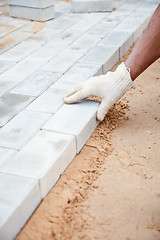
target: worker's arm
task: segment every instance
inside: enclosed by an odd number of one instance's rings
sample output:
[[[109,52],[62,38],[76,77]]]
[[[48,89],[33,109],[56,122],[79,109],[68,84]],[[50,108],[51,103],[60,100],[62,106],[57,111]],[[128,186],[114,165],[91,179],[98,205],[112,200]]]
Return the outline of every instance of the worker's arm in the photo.
[[[128,58],[125,63],[123,63],[117,68],[115,72],[107,72],[107,74],[95,77],[94,77],[79,85],[74,88],[69,92],[63,96],[64,103],[73,103],[87,97],[94,95],[103,99],[100,105],[97,114],[98,121],[99,119],[101,122],[111,106],[115,103],[133,86],[133,81],[149,66],[156,60],[160,57],[160,4],[156,10],[149,23],[144,33],[138,41],[132,52]]]
[[[160,57],[160,4],[159,4],[148,25],[146,29],[139,40],[137,42],[132,52],[128,58],[125,62],[126,67],[130,68],[131,70],[131,76],[132,80],[134,80],[146,69],[155,61]]]

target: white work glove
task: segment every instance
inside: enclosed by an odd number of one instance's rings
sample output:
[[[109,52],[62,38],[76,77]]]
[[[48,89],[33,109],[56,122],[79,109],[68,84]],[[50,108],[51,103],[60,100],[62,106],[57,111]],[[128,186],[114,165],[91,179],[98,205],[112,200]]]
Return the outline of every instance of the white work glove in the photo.
[[[132,87],[133,87],[133,83],[129,72],[123,63],[120,64],[115,72],[108,72],[104,75],[93,77],[86,81],[74,87],[72,90],[65,94],[63,96],[64,103],[70,104],[78,101],[84,98],[91,96],[97,96],[102,99],[102,101],[98,109],[97,115],[97,119],[101,121],[103,120],[110,107],[115,103]]]

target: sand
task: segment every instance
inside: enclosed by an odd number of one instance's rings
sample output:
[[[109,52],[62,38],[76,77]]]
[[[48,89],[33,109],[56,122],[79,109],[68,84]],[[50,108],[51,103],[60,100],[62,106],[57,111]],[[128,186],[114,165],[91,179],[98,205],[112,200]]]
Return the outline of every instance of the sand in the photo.
[[[81,151],[75,158],[48,195],[43,201],[18,236],[16,240],[70,240],[68,239],[76,240],[80,239],[89,240],[160,240],[160,145],[160,60],[158,60],[143,73],[135,82],[136,89],[127,93],[124,98],[111,109],[104,120],[93,133]]]

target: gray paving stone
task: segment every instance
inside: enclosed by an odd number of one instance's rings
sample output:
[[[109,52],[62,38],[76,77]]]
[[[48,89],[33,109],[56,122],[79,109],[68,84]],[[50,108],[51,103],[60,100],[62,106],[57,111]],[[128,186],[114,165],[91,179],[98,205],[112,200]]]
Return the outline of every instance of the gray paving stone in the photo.
[[[27,109],[35,111],[37,111],[49,113],[55,113],[63,104],[62,96],[57,94],[56,93],[54,89],[50,88],[47,90],[42,94],[34,101],[27,107]]]
[[[101,64],[97,64],[93,63],[89,64],[90,63],[77,63],[63,76],[59,79],[57,83],[62,84],[68,84],[73,87],[74,86],[82,82],[87,80],[92,77],[92,76],[100,74],[102,69]],[[66,91],[67,93],[67,90]]]
[[[6,240],[4,239],[10,240],[14,239],[23,226],[39,204],[41,200],[39,185],[37,180],[12,175],[4,174],[0,174],[0,213],[1,211],[0,218],[0,239]]]
[[[12,94],[6,94],[1,97],[0,98],[0,126],[2,126],[8,122],[10,120],[19,112],[24,108],[30,103],[32,102],[34,98],[32,97],[22,95]]]
[[[51,116],[50,114],[37,112],[25,110],[15,116],[13,119],[0,129],[0,146],[17,150],[20,150],[23,146],[26,143],[39,131],[42,126]]]
[[[79,21],[76,24],[72,25],[71,29],[78,29],[79,31],[82,30],[80,31],[85,32],[87,31],[93,26],[97,23],[103,20],[108,14],[109,13],[92,13],[88,14],[85,14],[83,18]]]
[[[46,21],[55,17],[54,10],[54,5],[46,8],[34,8],[19,6],[9,5],[9,10],[10,16],[34,20],[37,21]]]
[[[60,175],[66,168],[70,163],[74,157],[76,153],[76,147],[75,138],[72,136],[58,133],[54,133],[46,131],[39,131],[33,138],[9,161],[2,167],[1,171],[4,172],[17,175],[24,176],[40,180],[41,197],[44,197],[57,181]]]
[[[104,65],[103,63],[102,70],[102,74],[105,74],[109,71],[118,63],[119,59],[119,51],[118,50],[116,51],[111,55],[110,54],[110,58],[109,56],[108,59],[105,63]]]
[[[30,54],[40,48],[41,48],[41,43],[37,42],[38,41],[34,42],[22,41],[24,42],[22,42],[19,44],[13,47],[14,48],[8,51],[8,52],[12,51],[12,50],[24,52],[29,55]]]
[[[20,83],[21,82],[13,77],[12,78],[8,77],[9,78],[5,77],[4,77],[0,75],[0,96],[1,96],[6,93],[8,92],[14,87]]]
[[[87,33],[83,35],[81,36],[83,37],[78,38],[76,41],[71,44],[71,47],[74,48],[80,49],[84,49],[88,50],[94,47],[101,39],[99,36],[94,36]]]
[[[0,55],[0,62],[1,60],[6,61],[11,61],[18,62],[23,59],[30,54],[28,52],[28,54],[25,52],[19,51],[15,51],[13,48],[4,53]]]
[[[42,59],[35,58],[31,56],[28,56],[23,60],[18,63],[13,67],[5,72],[3,75],[4,76],[13,77],[13,76],[18,79],[22,81],[23,80],[30,76],[44,64],[46,60],[42,58]]]
[[[84,100],[80,102],[75,104],[69,104],[71,105],[64,104],[50,120],[44,125],[43,129],[45,129],[51,131],[64,133],[73,135],[76,137],[77,145],[77,153],[79,152],[98,124],[98,122],[96,119],[96,114],[99,104],[98,102],[86,100]],[[65,122],[64,119],[64,115],[65,117]]]
[[[11,21],[12,21],[12,17],[11,19],[10,17],[3,15],[0,16],[1,20],[1,23],[7,23]]]
[[[9,5],[22,6],[34,8],[45,8],[53,5],[54,3],[54,1],[52,0],[33,0],[35,1],[29,0],[8,0],[8,3]]]
[[[97,36],[103,38],[115,28],[119,22],[115,20],[110,21],[106,19],[103,20],[99,22],[90,29],[89,30],[87,33],[90,35],[95,36]]]
[[[7,35],[12,32],[21,27],[22,25],[22,24],[15,22],[15,20],[11,21],[10,21],[6,23],[1,23],[1,27],[0,30],[1,37]]]
[[[24,40],[28,38],[32,35],[32,33],[24,32],[23,34],[20,32],[17,31],[13,32],[1,39],[0,38],[0,43],[2,47],[0,50],[0,54],[6,51],[12,47],[16,45]]]
[[[68,83],[62,83],[62,84],[58,81],[55,83],[42,94],[31,103],[27,108],[29,110],[44,112],[51,113],[56,113],[56,112],[64,103],[62,99],[62,95],[71,89],[73,85]]]
[[[51,72],[39,71],[38,71],[33,74],[33,75],[23,82],[21,83],[12,90],[11,93],[15,94],[19,94],[33,96],[37,96],[39,95],[54,83],[60,76],[59,74],[55,74]]]
[[[49,29],[45,28],[43,29],[42,29],[36,33],[31,35],[31,37],[27,39],[28,44],[29,43],[34,42],[40,43],[42,45],[46,44],[47,42],[57,36],[57,32],[56,34],[55,31],[52,30],[48,28]]]
[[[64,47],[60,45],[56,47],[53,46],[49,43],[47,43],[38,50],[34,52],[31,56],[34,58],[41,58],[41,56],[43,56],[43,60],[47,61],[46,62],[46,63],[52,59],[62,51],[65,47]]]
[[[98,45],[104,47],[110,46],[110,48],[114,48],[114,46],[119,48],[120,50],[120,59],[126,53],[133,43],[134,41],[134,36],[132,32],[125,31],[118,31],[116,27],[112,32],[105,37]]]
[[[67,48],[55,58],[42,67],[42,70],[47,71],[51,71],[56,73],[60,73],[62,74],[66,72],[69,69],[84,55],[84,51],[83,50]]]
[[[4,164],[10,159],[12,158],[10,157],[12,157],[18,152],[16,150],[4,148],[0,147],[0,167]]]
[[[67,15],[69,14],[65,14],[65,15],[60,17],[57,19],[50,21],[47,22],[47,24],[46,28],[48,29],[48,28],[54,31],[55,32],[59,33],[64,31],[66,29],[70,27],[74,24],[79,20],[80,20],[79,16],[77,20],[77,17],[72,18]]]
[[[13,61],[2,60],[4,61],[0,60],[0,73],[2,73],[11,68],[17,63]]]
[[[112,11],[112,0],[87,0],[89,1],[83,0],[72,0],[72,11],[76,13],[77,12],[86,12],[84,13],[93,12],[97,12]]]
[[[109,70],[118,62],[119,58],[119,47],[112,45],[114,46],[106,45],[101,45],[101,41],[96,47],[88,52],[80,61],[82,63],[90,63],[94,64],[94,63],[99,65],[99,64],[103,66],[103,70],[102,68],[103,73],[105,73],[107,69],[108,70]]]

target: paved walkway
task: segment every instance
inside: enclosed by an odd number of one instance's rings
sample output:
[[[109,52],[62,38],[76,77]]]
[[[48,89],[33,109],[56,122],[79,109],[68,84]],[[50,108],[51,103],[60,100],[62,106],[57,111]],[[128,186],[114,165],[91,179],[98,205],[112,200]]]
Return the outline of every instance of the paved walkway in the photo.
[[[65,105],[62,100],[61,95],[77,84],[95,75],[105,73],[112,68],[127,51],[143,31],[147,24],[157,5],[156,1],[142,0],[122,0],[114,1],[115,10],[111,13],[71,14],[71,4],[60,2],[56,2],[56,19],[43,23],[13,18],[9,17],[6,1],[0,0],[0,239],[13,239],[20,230],[44,197],[53,186],[68,165],[83,146],[97,125],[96,114],[99,103],[85,100],[73,105]]]

